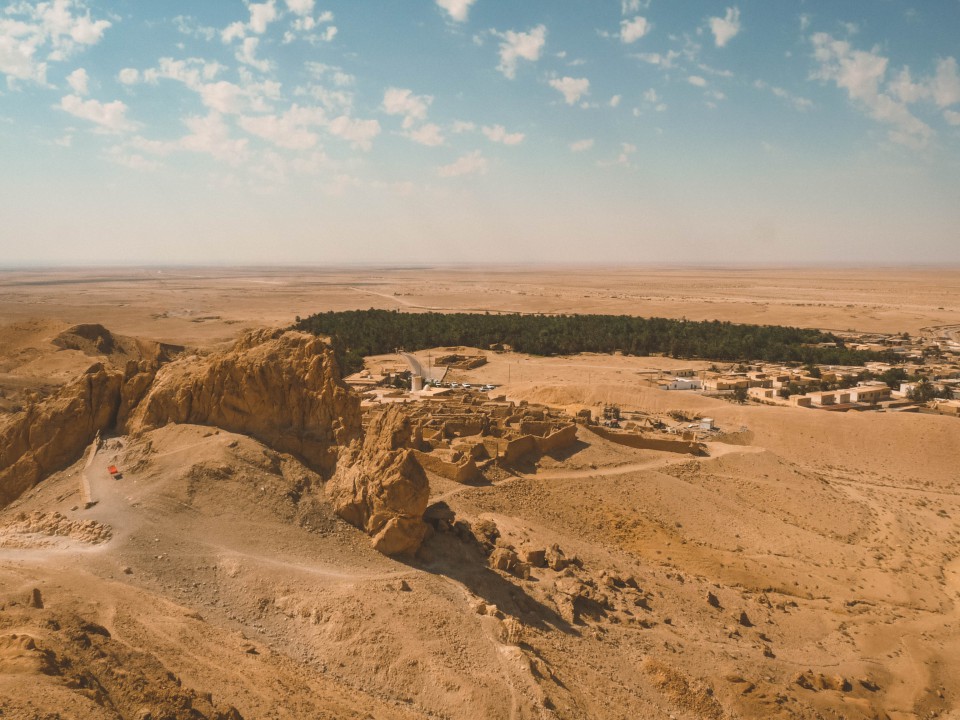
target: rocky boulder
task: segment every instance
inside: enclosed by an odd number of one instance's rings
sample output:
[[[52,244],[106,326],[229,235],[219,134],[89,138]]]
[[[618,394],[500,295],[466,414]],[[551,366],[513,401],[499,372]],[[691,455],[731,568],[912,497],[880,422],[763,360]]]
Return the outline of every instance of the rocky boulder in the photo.
[[[396,406],[383,412],[371,421],[364,440],[355,442],[342,456],[336,474],[326,487],[338,516],[371,535],[374,548],[387,555],[410,555],[416,552],[424,538],[427,528],[423,518],[429,498],[429,483],[423,470],[410,450],[416,441],[416,432],[409,420]]]

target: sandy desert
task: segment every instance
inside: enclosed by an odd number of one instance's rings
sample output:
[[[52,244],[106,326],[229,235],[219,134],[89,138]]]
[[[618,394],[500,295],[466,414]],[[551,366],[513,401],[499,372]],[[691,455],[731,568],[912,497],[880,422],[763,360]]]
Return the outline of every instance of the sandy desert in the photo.
[[[512,463],[490,464],[468,482],[457,482],[411,460],[416,425],[406,415],[417,403],[361,409],[356,391],[342,384],[321,342],[283,331],[296,317],[327,309],[380,308],[566,313],[589,312],[731,320],[894,333],[960,324],[960,273],[944,271],[661,269],[353,269],[338,270],[116,270],[9,272],[0,275],[0,428],[8,445],[0,450],[0,715],[12,718],[769,718],[877,718],[954,717],[960,710],[960,575],[957,470],[960,465],[960,419],[929,414],[834,412],[746,404],[652,387],[641,378],[708,361],[592,354],[549,358],[485,351],[486,365],[448,373],[458,383],[495,384],[505,402],[566,417],[616,404],[626,415],[712,417],[717,428],[697,455],[624,446],[578,425],[573,444]],[[364,530],[401,495],[421,516],[395,515],[372,541]],[[99,442],[87,438],[111,397],[116,399]],[[368,358],[372,372],[399,357]],[[386,553],[414,536],[413,552]],[[100,325],[110,333],[90,336],[82,325]],[[30,432],[13,432],[26,416]]]

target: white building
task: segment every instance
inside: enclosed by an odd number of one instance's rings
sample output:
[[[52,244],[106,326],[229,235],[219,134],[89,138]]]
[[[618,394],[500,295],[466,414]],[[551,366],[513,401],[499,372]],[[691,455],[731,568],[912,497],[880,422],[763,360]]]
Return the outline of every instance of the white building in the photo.
[[[700,380],[696,378],[682,378],[678,377],[667,383],[659,385],[659,388],[665,390],[697,390],[702,389],[702,384]]]

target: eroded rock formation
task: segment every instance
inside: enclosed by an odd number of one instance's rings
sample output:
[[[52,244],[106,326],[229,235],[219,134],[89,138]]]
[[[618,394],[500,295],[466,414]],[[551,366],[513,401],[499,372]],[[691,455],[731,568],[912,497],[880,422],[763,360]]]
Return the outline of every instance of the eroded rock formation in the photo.
[[[0,427],[0,506],[6,505],[47,475],[75,461],[100,431],[144,431],[173,422],[211,425],[253,436],[276,450],[297,455],[312,468],[328,477],[333,473],[339,448],[361,435],[359,400],[341,383],[332,353],[322,340],[302,332],[260,331],[245,335],[229,350],[206,357],[185,357],[158,368],[158,362],[129,360],[123,370],[111,369],[98,362],[51,398],[5,420]]]
[[[409,555],[416,552],[423,540],[426,530],[423,515],[429,499],[429,485],[425,473],[413,454],[412,448],[417,444],[416,431],[409,418],[395,406],[374,417],[362,442],[357,441],[345,452],[334,478],[328,483],[327,490],[337,512],[342,518],[371,535],[374,548],[388,555]]]
[[[359,401],[340,380],[332,352],[323,340],[309,334],[278,331],[254,331],[240,339],[230,350],[209,356],[184,358],[164,366],[157,374],[145,398],[136,406],[125,425],[129,432],[140,432],[159,427],[171,422],[208,425],[253,436],[273,449],[298,455],[309,466],[327,478],[334,472],[339,448],[359,436],[361,429]]]
[[[108,370],[98,362],[89,368],[86,373],[59,391],[57,395],[10,418],[0,428],[0,507],[9,503],[49,474],[73,462],[100,431],[112,426],[115,422],[122,395],[123,373]]]

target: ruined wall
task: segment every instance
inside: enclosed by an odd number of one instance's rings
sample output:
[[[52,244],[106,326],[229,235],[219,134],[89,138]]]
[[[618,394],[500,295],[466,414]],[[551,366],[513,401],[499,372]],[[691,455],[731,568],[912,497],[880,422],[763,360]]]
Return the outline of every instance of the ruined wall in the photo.
[[[464,455],[457,460],[446,460],[433,453],[427,453],[417,450],[413,450],[414,456],[423,468],[440,476],[461,483],[469,482],[478,476],[479,470],[473,458]]]
[[[542,453],[546,453],[565,448],[569,446],[575,442],[577,437],[577,426],[572,423],[556,430],[545,437],[537,437],[536,442],[538,450]]]
[[[705,449],[702,443],[653,437],[637,434],[615,432],[600,426],[583,425],[586,429],[611,442],[639,449],[645,449],[695,455],[705,455]]]

